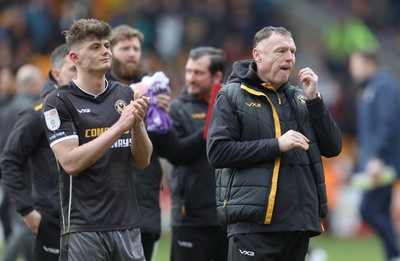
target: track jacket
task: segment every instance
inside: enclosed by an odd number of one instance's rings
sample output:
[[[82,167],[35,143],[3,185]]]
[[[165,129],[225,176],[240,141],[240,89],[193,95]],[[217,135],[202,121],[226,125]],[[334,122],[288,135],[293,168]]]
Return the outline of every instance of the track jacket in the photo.
[[[398,85],[394,77],[384,70],[380,69],[373,75],[359,86],[359,94],[357,105],[357,119],[359,128],[357,139],[359,147],[359,158],[358,171],[365,171],[366,164],[372,158],[380,158],[387,164],[395,167],[398,177],[400,177],[400,162],[399,158],[400,152],[400,122],[398,119],[400,112],[400,98]]]
[[[43,102],[43,98],[57,87],[56,81],[49,73],[41,93],[41,98],[26,109],[20,114],[8,140],[1,161],[1,167],[3,174],[2,181],[7,192],[12,200],[15,204],[18,212],[23,216],[35,209],[39,211],[48,220],[54,224],[59,226],[60,200],[58,190],[58,171],[55,157],[50,147],[45,135],[43,123],[41,117],[41,110]],[[31,184],[28,184],[29,180],[25,175],[31,174],[33,190],[31,195]],[[27,163],[30,170],[28,174],[24,169]]]
[[[197,99],[188,93],[187,88],[184,88],[180,96],[171,103],[170,115],[173,121],[175,129],[179,137],[179,151],[175,158],[169,159],[173,166],[170,177],[169,182],[172,200],[172,204],[171,227],[178,227],[218,226],[215,197],[215,177],[214,170],[207,161],[206,150],[206,144],[203,138],[203,131],[205,124],[208,107],[208,103]]]
[[[321,155],[328,157],[336,156],[340,153],[342,144],[340,131],[320,98],[306,102],[303,91],[299,88],[286,83],[276,91],[261,80],[256,73],[256,63],[252,60],[235,62],[233,72],[229,78],[228,83],[220,92],[215,103],[208,133],[207,146],[208,157],[212,166],[220,169],[216,170],[218,219],[223,227],[228,226],[228,234],[294,231],[309,231],[312,236],[321,233],[320,219],[325,217],[327,210],[327,203]],[[303,133],[310,141],[309,152],[296,148],[284,153],[280,152],[278,138],[291,129]]]

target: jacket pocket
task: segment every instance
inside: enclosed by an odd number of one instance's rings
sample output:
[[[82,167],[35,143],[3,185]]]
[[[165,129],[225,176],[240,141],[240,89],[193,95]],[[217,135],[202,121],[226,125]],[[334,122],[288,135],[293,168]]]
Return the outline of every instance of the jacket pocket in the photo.
[[[219,221],[222,227],[226,228],[230,224],[243,221],[260,223],[261,224],[270,224],[265,221],[266,213],[269,208],[273,210],[274,206],[274,201],[269,200],[276,195],[271,196],[272,180],[273,176],[271,167],[258,166],[260,167],[246,168],[239,168],[231,170],[225,169],[216,174],[222,176],[217,178],[220,179],[221,184],[218,189],[217,194],[217,210]]]
[[[217,214],[219,222],[222,228],[226,229],[229,222],[229,214],[227,209],[227,205],[229,201],[235,171],[232,169],[216,169],[216,194],[217,210]]]

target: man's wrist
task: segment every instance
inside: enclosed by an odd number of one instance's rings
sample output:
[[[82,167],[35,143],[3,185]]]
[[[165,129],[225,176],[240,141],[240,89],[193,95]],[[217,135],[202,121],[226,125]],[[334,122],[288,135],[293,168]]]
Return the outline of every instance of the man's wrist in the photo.
[[[142,127],[143,126],[144,128],[144,124],[142,120],[141,122],[136,124],[133,126],[133,130],[135,130]]]
[[[320,93],[318,92],[317,91],[315,98],[307,98],[306,101],[308,103],[314,103],[318,101],[322,100],[322,97]]]

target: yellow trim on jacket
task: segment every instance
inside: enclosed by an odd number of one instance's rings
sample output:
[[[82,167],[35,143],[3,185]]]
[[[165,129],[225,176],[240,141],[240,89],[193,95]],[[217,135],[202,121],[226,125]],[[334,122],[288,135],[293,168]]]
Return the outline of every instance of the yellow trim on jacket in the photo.
[[[268,198],[268,205],[265,218],[264,220],[264,224],[269,224],[271,223],[274,207],[276,196],[278,180],[280,166],[281,158],[280,156],[275,159],[272,177],[271,189],[270,194]],[[275,130],[275,137],[277,138],[281,137],[281,128],[278,114],[276,110],[271,101],[267,95],[263,93],[250,88],[242,84],[240,88],[246,91],[251,94],[258,96],[264,96],[267,100],[270,103],[273,115]],[[263,85],[263,86],[268,88],[268,87]]]

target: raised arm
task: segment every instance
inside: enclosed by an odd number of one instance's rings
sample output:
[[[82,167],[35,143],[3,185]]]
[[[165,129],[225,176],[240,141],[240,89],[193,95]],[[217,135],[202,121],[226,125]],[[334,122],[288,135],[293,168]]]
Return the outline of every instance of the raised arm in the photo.
[[[143,118],[149,101],[146,97],[136,99],[126,106],[117,122],[101,135],[95,139],[82,145],[79,145],[78,138],[71,138],[57,143],[52,146],[52,150],[63,168],[69,175],[76,176],[103,157],[111,147],[120,137],[125,131],[132,131],[132,147],[131,151],[133,160],[136,165],[141,168],[146,167],[149,163],[152,150],[152,146],[143,124]]]

